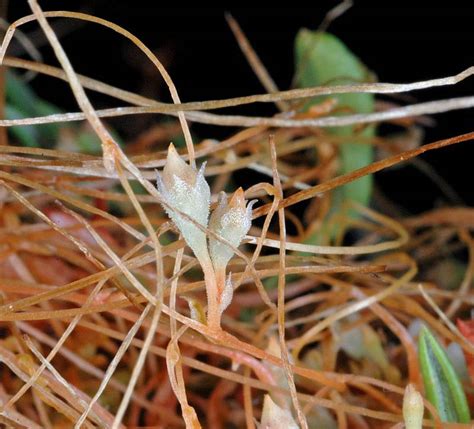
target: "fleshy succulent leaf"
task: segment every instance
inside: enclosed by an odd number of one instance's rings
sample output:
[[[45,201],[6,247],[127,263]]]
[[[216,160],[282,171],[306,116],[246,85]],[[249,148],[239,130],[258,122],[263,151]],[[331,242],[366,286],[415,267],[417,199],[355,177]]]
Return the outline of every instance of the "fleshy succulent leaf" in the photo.
[[[447,422],[470,423],[470,413],[465,394],[463,388],[455,371],[444,350],[429,330],[425,326],[421,330],[419,338],[419,360],[427,398],[436,408],[442,421]]]

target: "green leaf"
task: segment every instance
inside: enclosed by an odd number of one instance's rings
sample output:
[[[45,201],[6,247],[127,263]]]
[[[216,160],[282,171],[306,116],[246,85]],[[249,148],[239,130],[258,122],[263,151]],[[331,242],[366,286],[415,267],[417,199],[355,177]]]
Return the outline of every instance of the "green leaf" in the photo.
[[[14,73],[9,71],[6,76],[6,93],[7,101],[18,109],[24,111],[27,116],[34,116],[35,112],[35,105],[38,100],[37,96],[28,84],[27,84]]]
[[[297,35],[295,43],[296,69],[296,83],[298,87],[330,86],[366,82],[374,80],[373,76],[359,59],[336,37],[330,34],[302,29]],[[374,158],[374,148],[366,142],[375,135],[375,126],[362,127],[345,126],[326,129],[329,133],[344,140],[341,144],[340,150],[341,174],[347,173],[370,164]],[[372,191],[372,176],[365,176],[338,189],[333,194],[332,213],[338,211],[343,203],[348,200],[353,200],[364,206],[369,204]],[[374,111],[374,96],[370,94],[356,93],[358,94],[347,94],[331,95],[331,98],[336,98],[338,102],[337,107],[346,113],[369,113]],[[307,108],[329,97],[323,96],[312,99],[304,108]],[[325,231],[326,235],[334,236],[335,231]],[[311,240],[312,244],[321,240],[315,236]]]
[[[77,133],[76,140],[77,145],[81,153],[89,154],[94,155],[101,155],[101,142],[98,136],[91,130],[85,130]]]
[[[464,391],[460,381],[451,363],[444,350],[429,330],[425,326],[420,330],[419,343],[419,360],[427,398],[434,405],[438,412],[442,421],[447,422],[470,423],[470,412]]]
[[[24,118],[29,117],[45,116],[57,113],[61,113],[60,109],[52,104],[38,97],[29,85],[14,73],[10,71],[7,73],[6,84],[7,110],[9,108],[13,111],[22,113],[22,116],[18,116],[12,119]],[[57,140],[59,132],[60,125],[52,123],[33,126],[36,131],[35,142],[34,146],[53,147]],[[27,146],[32,146],[32,142],[25,139],[23,131],[11,131],[19,139],[21,143]],[[23,127],[13,127],[18,129]]]
[[[40,139],[38,131],[36,126],[30,125],[26,125],[24,126],[14,126],[9,128],[9,132],[16,138],[21,145],[29,147],[40,147],[39,141]],[[7,104],[5,108],[6,119],[22,119],[28,117],[26,113]]]

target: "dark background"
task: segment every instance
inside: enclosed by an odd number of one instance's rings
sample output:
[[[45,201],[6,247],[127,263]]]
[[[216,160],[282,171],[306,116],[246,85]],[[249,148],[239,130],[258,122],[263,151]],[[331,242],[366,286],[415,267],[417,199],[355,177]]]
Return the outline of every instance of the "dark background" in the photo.
[[[225,21],[224,14],[229,11],[238,21],[280,88],[288,89],[293,73],[293,39],[300,27],[317,28],[328,10],[338,3],[320,0],[315,8],[239,8],[230,6],[217,8],[178,8],[160,7],[157,2],[97,0],[92,1],[41,1],[44,10],[64,9],[87,12],[120,24],[137,36],[162,59],[171,74],[183,101],[223,98],[264,92],[241,53]],[[453,75],[474,64],[473,46],[474,42],[474,7],[466,8],[451,2],[442,7],[418,5],[422,2],[412,2],[412,7],[400,6],[399,2],[389,1],[375,7],[364,1],[356,1],[352,8],[332,23],[329,30],[342,39],[383,82],[409,82]],[[93,24],[82,24],[56,19],[54,25],[73,64],[78,72],[127,89],[165,100],[170,99],[158,73],[132,44],[113,32]],[[377,174],[377,180],[383,190],[398,202],[407,206],[415,212],[443,204],[443,199],[433,183],[411,166]],[[473,142],[467,142],[423,156],[458,192],[467,204],[474,205],[474,193],[471,189],[472,183]],[[436,115],[436,127],[426,129],[425,143],[471,131],[473,109]],[[70,110],[77,110],[76,105],[66,86],[39,76],[32,84],[42,96]],[[425,101],[473,94],[473,78],[456,86],[413,92],[414,101]],[[134,135],[155,121],[156,117],[123,119],[116,126],[125,137]],[[47,62],[57,64],[40,33],[36,23],[23,26],[41,48]],[[16,0],[9,3],[8,18],[11,22],[29,12],[26,0]],[[255,105],[245,108],[244,113],[264,115],[274,113],[272,106]],[[93,96],[95,107],[110,107],[114,103],[109,99]],[[228,135],[231,129],[213,130],[217,137]]]

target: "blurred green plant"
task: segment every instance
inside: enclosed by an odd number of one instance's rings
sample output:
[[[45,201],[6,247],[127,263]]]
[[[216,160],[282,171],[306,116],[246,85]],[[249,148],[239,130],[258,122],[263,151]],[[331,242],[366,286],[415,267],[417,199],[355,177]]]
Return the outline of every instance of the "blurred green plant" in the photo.
[[[375,80],[374,76],[365,66],[346,46],[343,42],[333,35],[323,32],[314,32],[303,28],[296,36],[295,45],[296,71],[295,81],[297,86],[301,88],[319,86],[329,86],[367,82]],[[362,128],[354,126],[335,127],[327,129],[328,133],[341,140],[339,155],[341,174],[347,173],[370,164],[374,158],[374,150],[369,140],[375,136],[375,126],[371,125]],[[372,192],[372,176],[365,176],[355,181],[336,189],[332,196],[331,214],[340,210],[344,202],[351,200],[365,206],[369,204]],[[316,97],[304,106],[305,110],[329,98],[334,98],[337,102],[336,108],[341,111],[349,111],[353,113],[370,113],[374,111],[375,102],[373,94],[360,93],[356,94],[344,94]],[[323,236],[333,236],[337,232],[333,226],[325,225],[315,234],[306,241],[310,244],[320,244]]]
[[[307,29],[301,29],[298,33],[295,40],[295,80],[296,86],[301,88],[318,86],[351,84],[371,81],[375,80],[374,76],[354,54],[336,36],[323,32],[314,32]],[[339,157],[341,166],[340,173],[344,174],[370,164],[374,159],[374,148],[366,142],[375,135],[375,126],[369,126],[359,129],[353,126],[327,128],[328,133],[344,140],[340,147]],[[353,200],[364,206],[370,205],[373,177],[369,175],[336,189],[332,195],[332,204],[330,214],[338,213],[343,209],[344,203]],[[315,97],[304,105],[303,110],[307,110],[313,106],[329,98],[337,99],[337,108],[343,110],[349,110],[353,113],[369,113],[374,111],[375,102],[373,94],[362,93],[358,94],[343,94]],[[337,234],[337,223],[327,221],[320,229],[305,240],[306,244],[324,244],[325,239],[333,237]],[[268,278],[264,283],[267,288],[272,289],[276,288],[277,278]],[[286,281],[293,281],[297,276],[288,276]],[[361,138],[365,142],[357,142]],[[355,212],[349,214],[356,217]]]
[[[60,109],[37,96],[37,95],[26,82],[13,72],[9,71],[6,74],[6,98],[7,102],[6,109],[6,115],[7,119],[22,119],[31,117],[51,115],[51,114],[60,113]],[[9,130],[14,138],[16,138],[20,144],[30,147],[38,147],[42,146],[49,147],[53,147],[58,138],[60,125],[58,124],[46,124],[42,125],[33,125],[18,127],[11,127]]]
[[[96,134],[91,130],[76,124],[60,124],[53,123],[47,124],[9,127],[9,131],[12,137],[17,140],[19,144],[29,147],[34,147],[55,148],[61,140],[61,130],[66,130],[70,133],[64,133],[74,148],[82,153],[97,155],[101,153],[101,146],[100,141]],[[6,74],[6,100],[7,102],[5,110],[7,119],[22,119],[64,113],[60,108],[40,98],[33,90],[30,85],[15,73],[8,71]],[[111,130],[111,132],[116,141],[123,146],[123,143],[115,131]]]

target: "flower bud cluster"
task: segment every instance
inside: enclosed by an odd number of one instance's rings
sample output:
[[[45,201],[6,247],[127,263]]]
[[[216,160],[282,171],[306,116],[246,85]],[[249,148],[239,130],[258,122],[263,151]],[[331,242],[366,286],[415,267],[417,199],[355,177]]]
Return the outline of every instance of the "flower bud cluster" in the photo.
[[[250,228],[253,200],[248,205],[244,197],[244,191],[240,187],[229,199],[225,193],[220,193],[218,205],[209,218],[211,194],[209,186],[204,177],[205,164],[198,170],[190,166],[181,158],[172,144],[169,147],[166,163],[162,173],[157,179],[157,187],[163,199],[165,210],[181,233],[185,241],[191,248],[202,265],[210,260],[215,271],[225,271],[227,264],[234,254],[234,249],[238,247]],[[219,300],[221,313],[230,303],[233,291],[229,276],[225,282],[222,299]],[[208,241],[204,230],[199,228],[196,224],[213,232],[217,236],[211,236]]]

